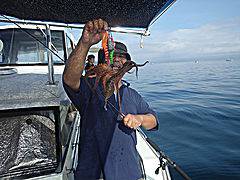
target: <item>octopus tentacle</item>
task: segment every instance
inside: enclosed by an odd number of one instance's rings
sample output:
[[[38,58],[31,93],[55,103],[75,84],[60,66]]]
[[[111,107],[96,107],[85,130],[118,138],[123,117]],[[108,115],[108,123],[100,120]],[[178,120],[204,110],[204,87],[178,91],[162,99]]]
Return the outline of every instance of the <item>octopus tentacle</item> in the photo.
[[[138,72],[138,67],[141,67],[148,63],[148,61],[142,64],[137,64],[133,61],[126,61],[128,62],[124,63],[122,68],[120,68],[117,72],[113,71],[112,67],[106,64],[100,64],[96,66],[92,69],[87,72],[85,76],[87,78],[94,74],[95,74],[96,80],[94,85],[93,90],[96,90],[98,83],[101,81],[103,87],[104,99],[105,102],[104,107],[106,111],[107,109],[107,102],[109,98],[113,95],[115,89],[117,90],[119,106],[120,109],[121,107],[121,103],[118,85],[124,74],[128,72],[134,67],[136,68],[136,77]]]
[[[149,64],[149,61],[148,61],[147,61],[142,64],[135,64],[139,67],[145,66],[148,62]]]

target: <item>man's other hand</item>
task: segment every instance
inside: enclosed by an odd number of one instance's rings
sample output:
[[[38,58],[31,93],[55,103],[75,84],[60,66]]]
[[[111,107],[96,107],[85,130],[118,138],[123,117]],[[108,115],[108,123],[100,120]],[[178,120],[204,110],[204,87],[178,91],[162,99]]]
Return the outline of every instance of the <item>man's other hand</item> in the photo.
[[[144,127],[147,130],[151,129],[157,126],[157,121],[154,115],[150,114],[139,114],[135,115],[131,114],[127,114],[123,119],[123,121],[124,125],[128,127],[133,129],[137,129],[140,126]]]

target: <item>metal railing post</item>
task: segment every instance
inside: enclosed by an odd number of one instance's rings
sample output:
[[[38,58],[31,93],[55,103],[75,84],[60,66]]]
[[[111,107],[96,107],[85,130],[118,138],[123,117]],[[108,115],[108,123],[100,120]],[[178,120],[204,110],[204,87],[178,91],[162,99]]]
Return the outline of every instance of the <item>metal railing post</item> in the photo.
[[[51,51],[49,49],[52,49],[52,47],[51,34],[50,27],[47,23],[46,25],[46,33],[47,37],[46,39],[48,48],[47,50],[48,66],[48,74],[49,84],[51,85],[55,84],[54,79],[54,74],[53,61],[53,57]]]

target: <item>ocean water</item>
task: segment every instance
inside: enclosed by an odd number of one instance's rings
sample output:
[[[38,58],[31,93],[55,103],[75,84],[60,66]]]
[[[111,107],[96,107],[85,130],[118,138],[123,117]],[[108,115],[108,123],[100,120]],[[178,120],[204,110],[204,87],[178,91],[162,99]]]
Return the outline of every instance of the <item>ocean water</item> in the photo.
[[[199,63],[191,62],[148,63],[145,67],[139,68],[139,74],[138,79],[132,74],[125,77],[131,84],[146,100],[154,109],[158,115],[160,125],[160,129],[155,132],[148,132],[147,135],[160,146],[163,152],[179,165],[193,180],[225,180],[240,179],[240,58],[239,60],[229,61],[222,60],[216,61],[199,61]],[[175,179],[183,179],[171,170]]]

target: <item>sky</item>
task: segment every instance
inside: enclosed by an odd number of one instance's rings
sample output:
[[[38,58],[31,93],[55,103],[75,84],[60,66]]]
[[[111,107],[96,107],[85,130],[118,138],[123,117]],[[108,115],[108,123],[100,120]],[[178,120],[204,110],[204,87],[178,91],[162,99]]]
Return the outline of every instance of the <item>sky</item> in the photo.
[[[218,59],[226,59],[231,58],[240,60],[240,0],[177,0],[175,4],[162,15],[150,28],[151,35],[148,37],[144,37],[144,48],[140,49],[140,36],[135,35],[115,34],[113,35],[116,40],[125,42],[127,45],[132,57],[138,62],[142,62],[146,60],[155,61],[176,61],[195,60]]]
[[[160,61],[165,62],[174,61],[211,60],[209,59],[217,60],[221,59],[224,60],[229,59],[240,60],[240,0],[177,0],[175,4],[166,11],[150,28],[151,35],[143,38],[143,42],[144,48],[140,48],[140,41],[141,37],[138,35],[113,33],[113,37],[115,41],[122,41],[127,45],[133,60],[137,62],[143,62],[147,60],[154,62],[155,61]],[[75,39],[78,39],[81,34],[79,31],[74,30]]]

